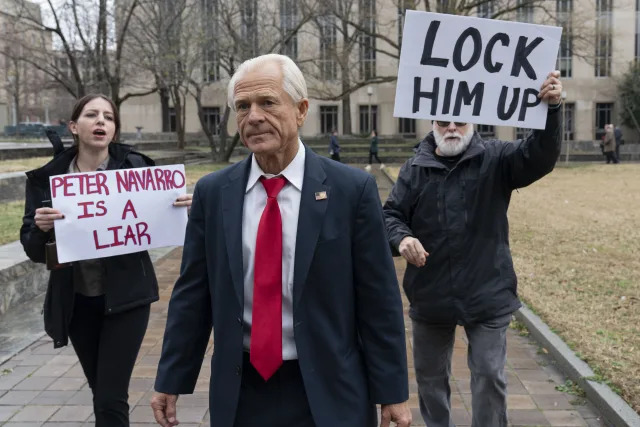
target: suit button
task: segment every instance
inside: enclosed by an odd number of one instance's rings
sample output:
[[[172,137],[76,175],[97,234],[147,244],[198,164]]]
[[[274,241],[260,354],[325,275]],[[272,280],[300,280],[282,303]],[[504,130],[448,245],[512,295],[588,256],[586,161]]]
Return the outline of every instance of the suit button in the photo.
[[[236,375],[238,375],[238,377],[241,373],[241,369],[240,365],[237,365],[236,368]]]
[[[237,319],[237,321],[241,326],[242,324],[242,320],[239,316]]]

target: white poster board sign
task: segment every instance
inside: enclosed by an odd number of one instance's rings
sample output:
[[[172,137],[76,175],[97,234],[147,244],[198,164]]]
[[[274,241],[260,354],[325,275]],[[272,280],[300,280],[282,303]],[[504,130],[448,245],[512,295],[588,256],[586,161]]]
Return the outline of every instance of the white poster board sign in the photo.
[[[58,258],[60,263],[125,254],[166,246],[183,245],[187,220],[187,208],[172,205],[178,196],[186,193],[186,178],[184,165],[164,166],[115,170],[59,175],[50,177],[52,207],[61,211],[66,218],[55,221],[55,229]]]
[[[562,28],[497,20],[407,10],[405,19],[402,48],[399,65],[394,116],[421,119],[432,119],[492,125],[505,125],[528,128],[543,129],[546,123],[547,103],[541,102],[537,95],[549,72],[554,70],[561,36]]]

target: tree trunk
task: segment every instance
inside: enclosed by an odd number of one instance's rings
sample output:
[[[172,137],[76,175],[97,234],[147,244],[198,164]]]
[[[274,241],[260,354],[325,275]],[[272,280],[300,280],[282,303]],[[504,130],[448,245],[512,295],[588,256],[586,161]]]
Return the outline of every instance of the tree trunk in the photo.
[[[169,107],[169,102],[170,98],[167,87],[161,87],[158,92],[160,97],[161,107],[161,112],[162,132],[170,132]]]
[[[341,53],[339,62],[341,71],[341,89],[343,94],[342,99],[343,132],[344,135],[351,135],[352,133],[351,113],[350,102],[350,71],[351,73],[349,58],[350,60],[351,52],[350,42],[348,38],[348,34],[349,28],[346,20],[342,20],[341,24],[342,26],[343,42],[345,46]]]
[[[196,94],[191,93],[196,103],[198,116],[201,127],[208,141],[211,152],[212,160],[213,158],[215,162],[217,148],[215,143],[215,139],[213,134],[211,130],[207,125],[204,114],[202,103],[202,87],[196,87]]]
[[[228,163],[232,154],[234,149],[240,140],[240,136],[238,132],[236,132],[234,136],[225,153],[224,159],[221,160]]]
[[[185,146],[185,131],[183,127],[183,113],[181,93],[177,87],[171,90],[172,97],[174,108],[176,120],[176,124],[177,146],[178,149],[183,150]]]
[[[16,125],[21,122],[21,113],[20,98],[18,93],[17,93],[13,95],[13,100],[15,107],[15,119]]]
[[[217,156],[216,161],[223,162],[228,162],[230,157],[237,142],[235,135],[233,140],[229,142],[228,123],[230,116],[231,109],[227,104],[220,122],[220,149]]]
[[[342,97],[342,105],[343,127],[343,135],[351,135],[352,133],[351,115],[350,102],[350,96],[351,95],[347,94]]]

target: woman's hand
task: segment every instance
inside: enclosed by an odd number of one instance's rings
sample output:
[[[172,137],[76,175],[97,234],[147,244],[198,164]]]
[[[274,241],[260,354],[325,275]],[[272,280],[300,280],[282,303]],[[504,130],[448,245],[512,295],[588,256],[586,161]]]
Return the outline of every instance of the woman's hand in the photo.
[[[173,206],[180,207],[186,206],[188,209],[188,214],[190,211],[190,209],[192,202],[193,195],[188,193],[187,194],[181,195],[174,201]]]
[[[34,219],[37,227],[44,232],[51,230],[54,226],[54,221],[59,219],[63,219],[64,216],[59,210],[47,207],[44,207],[36,209]]]

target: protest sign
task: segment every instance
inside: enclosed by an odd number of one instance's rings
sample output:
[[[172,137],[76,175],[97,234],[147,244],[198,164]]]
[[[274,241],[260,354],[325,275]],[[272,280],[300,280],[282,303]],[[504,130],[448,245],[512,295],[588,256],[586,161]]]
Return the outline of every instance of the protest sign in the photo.
[[[537,95],[549,72],[554,71],[562,28],[497,20],[415,11],[406,11],[402,48],[399,65],[394,117],[433,119],[493,125],[504,125],[540,129],[546,127],[547,103],[541,102]]]
[[[65,215],[64,219],[55,221],[55,228],[58,259],[61,263],[132,253],[158,247],[183,245],[187,218],[187,208],[172,206],[178,196],[186,193],[186,179],[183,165],[165,166],[115,170],[59,175],[50,177],[50,184],[53,208],[58,209]]]

